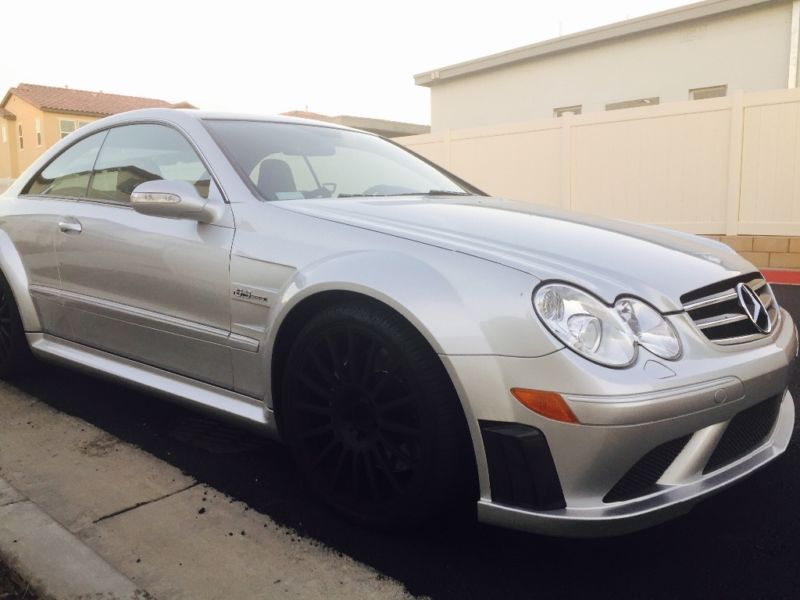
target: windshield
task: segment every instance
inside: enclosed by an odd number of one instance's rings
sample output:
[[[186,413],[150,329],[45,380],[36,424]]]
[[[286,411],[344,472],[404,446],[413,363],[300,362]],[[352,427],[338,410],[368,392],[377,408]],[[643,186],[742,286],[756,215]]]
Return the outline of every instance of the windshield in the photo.
[[[321,126],[287,123],[233,120],[205,120],[206,125],[234,165],[266,201],[297,199],[430,194],[435,195],[466,195],[478,192],[400,147],[376,136],[364,133]]]

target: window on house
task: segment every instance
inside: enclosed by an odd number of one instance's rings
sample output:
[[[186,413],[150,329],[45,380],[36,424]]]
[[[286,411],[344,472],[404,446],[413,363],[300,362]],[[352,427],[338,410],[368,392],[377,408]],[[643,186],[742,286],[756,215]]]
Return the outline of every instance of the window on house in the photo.
[[[606,104],[605,108],[607,111],[624,109],[637,107],[658,105],[660,102],[660,97],[651,97],[647,98],[643,98],[631,100],[617,102]]]
[[[22,124],[18,124],[18,136],[19,146],[20,150],[24,150],[24,140],[23,133]]]
[[[60,127],[60,137],[62,139],[68,135],[76,130],[76,122],[73,120],[65,120],[63,119],[59,121]]]
[[[42,144],[41,121],[37,118],[35,121],[35,125],[36,143],[37,147],[40,147]]]
[[[707,87],[689,89],[689,98],[692,100],[697,100],[727,96],[728,87],[727,84]]]
[[[89,124],[89,122],[85,121],[77,121],[77,128],[80,128],[84,126]]]
[[[567,106],[555,108],[553,110],[553,117],[561,117],[565,115],[580,115],[582,112],[582,105],[574,105],[572,106]]]

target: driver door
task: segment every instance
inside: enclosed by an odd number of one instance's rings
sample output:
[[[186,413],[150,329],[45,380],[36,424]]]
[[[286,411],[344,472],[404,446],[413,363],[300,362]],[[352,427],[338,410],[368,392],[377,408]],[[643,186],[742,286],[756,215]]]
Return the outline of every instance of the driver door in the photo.
[[[73,341],[218,386],[232,388],[232,372],[229,339],[230,329],[229,266],[234,230],[229,207],[221,224],[204,224],[186,219],[173,219],[139,214],[130,206],[130,193],[141,182],[157,179],[189,180],[201,194],[224,205],[224,200],[196,152],[180,132],[163,124],[132,124],[110,129],[95,163],[85,199],[62,204],[55,247],[62,288],[62,301]]]

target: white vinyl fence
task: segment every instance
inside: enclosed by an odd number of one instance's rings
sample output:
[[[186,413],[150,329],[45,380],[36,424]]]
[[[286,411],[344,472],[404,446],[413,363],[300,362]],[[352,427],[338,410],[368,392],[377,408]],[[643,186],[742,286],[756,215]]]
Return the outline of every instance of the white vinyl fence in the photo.
[[[666,226],[701,234],[800,236],[800,89],[748,93],[737,92],[729,97],[542,120],[503,126],[448,131],[396,139],[403,144],[448,169],[493,195],[565,207],[579,211]]]

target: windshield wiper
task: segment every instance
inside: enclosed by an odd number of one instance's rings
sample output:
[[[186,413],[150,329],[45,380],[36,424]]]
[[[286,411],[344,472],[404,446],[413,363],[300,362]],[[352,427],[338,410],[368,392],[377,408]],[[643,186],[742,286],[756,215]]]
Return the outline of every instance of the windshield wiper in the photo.
[[[439,190],[430,190],[419,195],[426,195],[433,196],[437,195],[456,196],[468,196],[473,195],[469,192],[463,191]]]
[[[361,194],[342,193],[333,197],[336,198],[349,198],[370,197],[380,197],[387,196],[387,194]]]
[[[440,195],[449,196],[469,196],[474,195],[469,192],[463,191],[439,190],[430,190],[426,192],[408,192],[389,194],[340,194],[335,197],[342,198],[371,197],[391,197],[414,196],[436,196]]]
[[[426,192],[409,192],[405,193],[391,194],[394,196],[437,196],[441,195],[448,196],[469,196],[473,194],[463,191],[435,190],[430,190]]]

